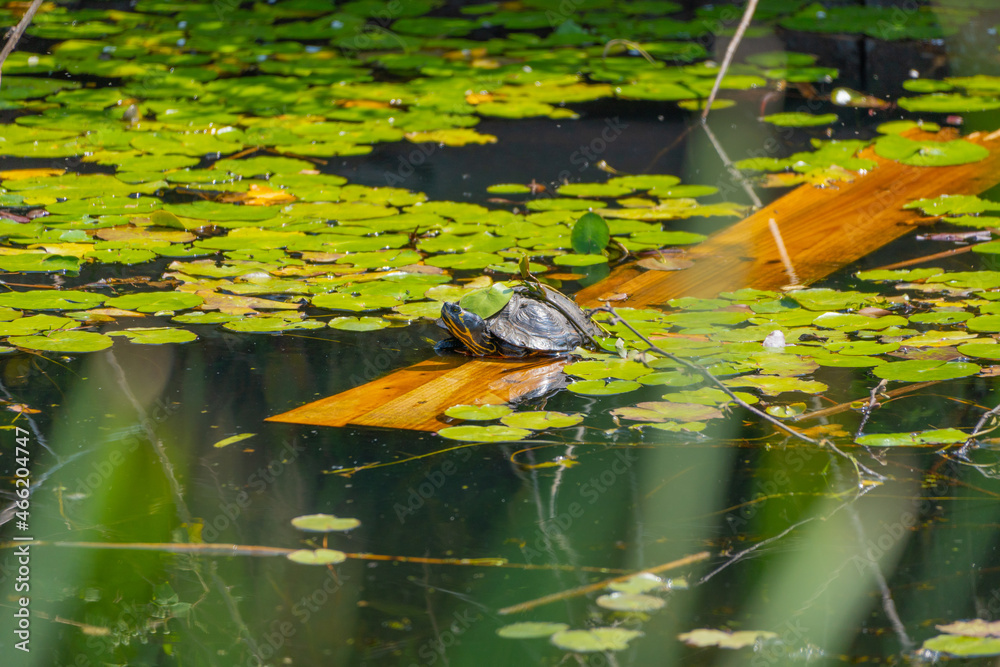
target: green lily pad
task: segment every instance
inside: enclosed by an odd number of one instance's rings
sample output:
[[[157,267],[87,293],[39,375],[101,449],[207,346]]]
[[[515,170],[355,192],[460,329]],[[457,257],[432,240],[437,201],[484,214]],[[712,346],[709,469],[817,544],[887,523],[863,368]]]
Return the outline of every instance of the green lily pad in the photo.
[[[377,317],[337,317],[329,321],[328,326],[335,329],[360,332],[378,330],[388,327],[390,324],[387,320]]]
[[[531,435],[531,431],[519,428],[513,428],[501,425],[478,426],[472,425],[464,425],[443,428],[437,433],[442,437],[454,440],[474,442],[510,442],[523,439]]]
[[[874,368],[872,372],[881,379],[911,382],[934,381],[941,381],[971,376],[980,372],[981,368],[976,364],[965,362],[948,362],[936,360],[905,360],[907,361],[892,362],[880,365]]]
[[[516,639],[522,639],[547,637],[557,632],[566,630],[570,627],[565,623],[542,622],[522,622],[512,624],[502,627],[497,630],[497,634],[502,637]]]
[[[923,649],[959,657],[983,657],[1000,655],[1000,638],[984,637],[974,637],[946,634],[926,639],[923,645]]]
[[[714,406],[691,403],[667,402],[642,402],[633,407],[623,407],[612,410],[611,414],[626,419],[635,421],[662,422],[669,420],[696,421],[703,421],[723,417],[722,412]]]
[[[10,336],[7,342],[12,345],[27,349],[43,351],[72,353],[77,352],[90,352],[106,349],[114,343],[110,337],[99,333],[79,331],[55,331],[48,335]]]
[[[959,353],[966,356],[994,360],[1000,360],[1000,344],[992,343],[982,343],[976,342],[959,345],[957,349]]]
[[[663,590],[666,586],[666,582],[656,575],[649,573],[641,573],[632,576],[622,581],[616,581],[609,584],[608,588],[618,592],[635,594],[644,593],[655,590]]]
[[[571,375],[587,379],[610,379],[633,380],[653,372],[651,368],[632,360],[614,359],[606,360],[590,360],[575,362],[564,367],[564,372]]]
[[[66,271],[74,272],[78,270],[81,262],[77,257],[46,253],[22,253],[24,254],[6,255],[0,256],[0,270],[11,272],[43,272]]]
[[[358,527],[361,523],[357,518],[344,518],[326,514],[313,514],[295,517],[291,521],[292,525],[300,530],[308,532],[315,532],[324,533],[338,531],[346,531]]]
[[[678,639],[691,646],[704,647],[712,646],[730,649],[739,649],[753,646],[762,640],[773,639],[779,637],[776,633],[768,631],[751,631],[751,630],[732,632],[714,629],[698,629],[678,635]]]
[[[131,328],[119,331],[108,332],[108,336],[121,336],[136,344],[155,344],[184,343],[191,342],[197,339],[197,335],[190,331],[184,329],[164,327],[150,327],[148,328]]]
[[[917,141],[897,135],[883,135],[875,141],[874,150],[881,157],[892,159],[911,166],[944,166],[971,163],[985,159],[990,154],[987,148],[962,139],[942,142],[924,141]]]
[[[748,386],[756,388],[765,394],[774,396],[786,392],[795,391],[813,394],[821,394],[829,388],[824,383],[813,380],[805,380],[794,377],[790,377],[759,375],[748,375],[724,380],[724,384],[728,386],[744,387]]]
[[[970,436],[956,428],[943,429],[904,433],[872,434],[862,436],[854,440],[857,444],[882,447],[899,446],[908,446],[952,444],[965,442]]]
[[[591,254],[600,254],[608,244],[610,240],[610,234],[608,223],[599,215],[591,211],[581,216],[573,226],[571,234],[571,243],[575,252],[582,255]],[[631,190],[623,186],[618,186],[625,188],[626,192]]]
[[[204,299],[198,295],[180,292],[143,292],[111,298],[105,302],[105,306],[148,313],[183,310],[196,307],[203,303]]]
[[[662,598],[643,594],[623,593],[605,594],[597,598],[596,603],[600,607],[614,611],[623,612],[652,612],[663,608],[667,602]]]
[[[457,405],[448,408],[444,411],[446,416],[458,419],[473,421],[491,421],[509,415],[513,409],[506,405]]]
[[[553,634],[550,640],[554,645],[562,649],[579,653],[605,651],[617,651],[626,650],[630,641],[644,634],[640,631],[617,627],[600,627],[587,630],[565,630]]]
[[[551,428],[563,428],[576,425],[583,421],[584,417],[581,413],[569,414],[550,411],[539,411],[537,412],[514,412],[501,417],[500,421],[505,425],[516,428],[523,428],[533,430],[545,430]]]
[[[347,558],[346,554],[340,551],[328,549],[318,549],[314,550],[306,549],[291,552],[287,557],[290,560],[301,564],[314,565],[326,565],[344,562]]]
[[[485,319],[490,317],[504,309],[514,295],[513,289],[503,283],[494,283],[490,287],[468,293],[460,298],[459,305],[463,308]]]
[[[760,120],[782,127],[806,127],[830,125],[838,120],[837,114],[833,113],[815,115],[803,112],[783,112],[765,116]]]
[[[583,380],[570,383],[567,387],[568,390],[579,394],[597,396],[618,394],[636,390],[643,385],[633,380],[613,380],[609,381],[599,380]]]
[[[7,306],[15,308],[34,310],[66,310],[87,309],[95,307],[103,303],[108,298],[102,295],[79,291],[65,290],[33,290],[22,292],[13,292],[5,294],[0,294],[0,306]]]
[[[325,327],[325,323],[314,320],[291,320],[280,317],[268,316],[260,316],[258,317],[248,317],[224,323],[223,327],[229,330],[244,333],[279,333],[287,331],[315,329]]]

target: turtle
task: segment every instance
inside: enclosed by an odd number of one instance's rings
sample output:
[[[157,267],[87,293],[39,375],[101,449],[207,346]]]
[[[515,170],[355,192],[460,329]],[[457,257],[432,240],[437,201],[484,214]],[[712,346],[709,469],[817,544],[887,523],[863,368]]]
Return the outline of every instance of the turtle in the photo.
[[[456,302],[443,303],[439,324],[450,332],[454,340],[444,342],[444,346],[473,356],[518,357],[545,354],[559,354],[568,352],[580,346],[596,348],[593,336],[601,335],[601,331],[575,302],[554,289],[539,284],[535,286],[518,285],[512,288],[514,293],[508,303],[497,313],[485,319],[463,308]]]

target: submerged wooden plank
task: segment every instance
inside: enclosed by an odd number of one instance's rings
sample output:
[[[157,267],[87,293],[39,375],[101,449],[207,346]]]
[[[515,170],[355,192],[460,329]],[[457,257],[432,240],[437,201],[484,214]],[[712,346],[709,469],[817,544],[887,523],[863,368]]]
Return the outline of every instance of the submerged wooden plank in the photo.
[[[671,298],[689,295],[707,297],[743,287],[779,289],[793,282],[779,251],[769,220],[774,220],[791,261],[796,283],[809,285],[910,231],[917,214],[900,208],[908,201],[948,194],[977,194],[1000,182],[1000,131],[987,136],[976,134],[966,138],[988,147],[991,156],[974,164],[932,168],[911,167],[865,154],[878,162],[879,167],[851,182],[828,188],[801,186],[749,217],[711,237],[688,253],[695,266],[676,272],[645,271],[631,264],[614,270],[608,278],[576,294],[579,304],[596,306],[604,296],[623,292],[628,298],[614,304],[638,307],[662,305]],[[436,431],[446,425],[439,417],[445,408],[461,403],[504,403],[530,390],[530,377],[538,362],[453,358],[432,359],[336,395],[268,419],[272,421],[337,426],[352,424],[429,431]],[[936,138],[922,133],[907,133],[913,138]]]

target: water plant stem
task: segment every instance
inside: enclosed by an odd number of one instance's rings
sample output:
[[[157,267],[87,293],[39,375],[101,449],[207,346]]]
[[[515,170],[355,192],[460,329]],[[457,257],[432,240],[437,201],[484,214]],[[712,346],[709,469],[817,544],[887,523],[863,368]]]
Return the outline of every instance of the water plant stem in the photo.
[[[27,9],[22,17],[21,21],[12,29],[8,32],[7,41],[2,51],[0,51],[0,69],[10,54],[14,49],[27,27],[31,22],[35,14],[44,1],[42,0],[33,0],[31,4]],[[1,77],[3,72],[0,72]]]
[[[712,89],[703,109],[701,116],[701,122],[705,124],[712,105],[720,87],[722,81],[728,69],[742,39],[744,34],[750,23],[759,0],[749,0],[737,29],[727,49],[718,74],[716,78]]]

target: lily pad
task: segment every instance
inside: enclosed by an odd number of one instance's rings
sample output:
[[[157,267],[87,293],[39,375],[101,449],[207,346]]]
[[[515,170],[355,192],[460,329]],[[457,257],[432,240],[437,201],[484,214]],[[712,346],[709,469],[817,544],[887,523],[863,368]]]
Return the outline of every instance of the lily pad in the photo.
[[[579,413],[571,414],[549,411],[540,411],[538,412],[514,412],[501,417],[501,422],[509,427],[537,430],[545,430],[551,428],[563,428],[576,425],[583,421],[584,415]]]
[[[328,549],[318,549],[314,550],[306,549],[291,552],[287,557],[290,560],[297,563],[311,565],[327,565],[340,563],[345,561],[347,557],[345,553],[340,551]]]
[[[614,593],[600,596],[595,602],[599,606],[613,611],[626,612],[652,612],[663,608],[667,602],[662,598],[643,594],[625,593]]]
[[[640,631],[617,627],[601,627],[587,630],[565,630],[552,635],[551,642],[556,646],[562,649],[579,653],[603,651],[619,651],[627,649],[630,641],[644,634]]]
[[[452,418],[470,421],[491,421],[509,415],[513,409],[506,405],[457,405],[445,409],[445,415]]]
[[[165,327],[150,327],[148,328],[131,328],[119,331],[108,332],[108,336],[119,336],[127,338],[132,344],[155,344],[184,343],[191,342],[197,339],[197,334],[184,329]]]
[[[881,379],[911,382],[934,381],[941,381],[971,376],[980,372],[981,368],[976,364],[965,362],[949,362],[934,360],[905,360],[907,361],[892,362],[880,365],[874,368],[872,372]]]
[[[291,520],[292,525],[300,530],[308,532],[315,532],[324,533],[336,531],[343,531],[350,530],[359,526],[361,522],[355,518],[344,518],[326,514],[313,514],[311,515],[304,515],[296,517]]]
[[[511,624],[497,629],[497,634],[502,637],[514,639],[525,639],[532,638],[547,637],[557,632],[566,630],[570,627],[565,623],[542,622],[523,622]]]
[[[882,447],[931,445],[963,443],[968,439],[969,435],[957,429],[949,428],[943,429],[906,433],[872,434],[862,436],[854,440],[857,444]]]
[[[470,425],[464,425],[443,428],[437,433],[442,437],[455,440],[474,442],[511,442],[523,439],[531,435],[531,431],[519,428],[513,428],[501,425],[478,426]]]
[[[12,345],[26,349],[53,352],[73,353],[99,351],[110,347],[113,343],[112,338],[99,333],[79,331],[55,331],[48,335],[10,336],[7,342]]]

